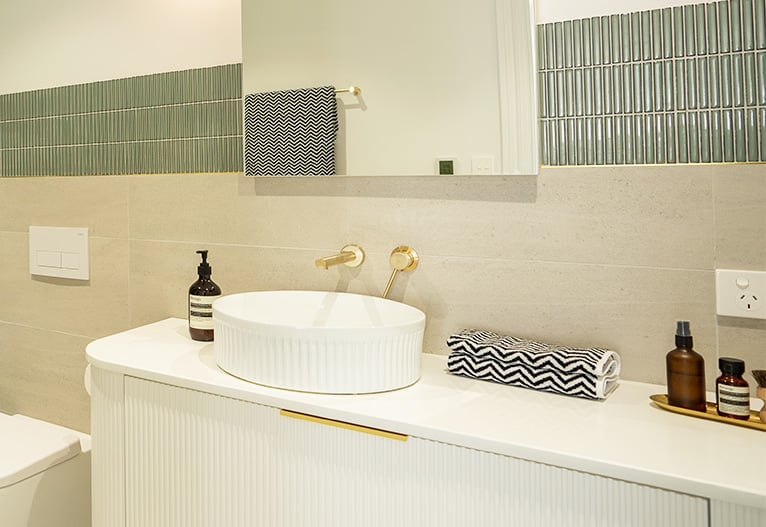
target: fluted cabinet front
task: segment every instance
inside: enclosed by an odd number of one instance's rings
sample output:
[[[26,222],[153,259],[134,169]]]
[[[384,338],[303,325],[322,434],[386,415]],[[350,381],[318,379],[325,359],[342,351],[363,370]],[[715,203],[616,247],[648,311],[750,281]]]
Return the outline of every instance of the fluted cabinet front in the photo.
[[[398,440],[283,416],[278,409],[134,378],[125,377],[125,524],[129,527],[160,526],[164,527],[263,526],[269,527],[484,526],[632,526],[675,527],[708,526],[707,503],[704,499],[414,437]]]

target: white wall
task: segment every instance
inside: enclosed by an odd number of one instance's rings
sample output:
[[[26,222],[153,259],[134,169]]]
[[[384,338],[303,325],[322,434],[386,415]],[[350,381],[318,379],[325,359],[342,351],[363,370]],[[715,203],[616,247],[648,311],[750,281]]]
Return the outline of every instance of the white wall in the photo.
[[[702,0],[579,0],[536,0],[537,22],[542,23],[577,19],[601,15],[620,14],[666,7],[702,3]]]
[[[240,0],[2,0],[0,4],[0,94],[161,72],[241,62],[241,5]]]

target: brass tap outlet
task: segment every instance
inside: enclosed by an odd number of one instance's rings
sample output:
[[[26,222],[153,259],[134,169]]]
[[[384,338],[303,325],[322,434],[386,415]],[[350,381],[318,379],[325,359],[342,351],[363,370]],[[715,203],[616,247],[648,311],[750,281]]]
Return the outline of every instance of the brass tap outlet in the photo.
[[[365,254],[362,248],[354,244],[350,244],[343,247],[340,253],[333,255],[317,259],[314,264],[319,268],[327,270],[332,266],[343,264],[352,268],[360,266],[364,262]]]

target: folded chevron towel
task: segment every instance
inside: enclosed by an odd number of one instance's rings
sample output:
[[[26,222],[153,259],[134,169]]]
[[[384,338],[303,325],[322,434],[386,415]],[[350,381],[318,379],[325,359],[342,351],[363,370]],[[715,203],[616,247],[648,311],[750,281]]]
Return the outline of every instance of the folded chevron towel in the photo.
[[[337,106],[334,86],[277,91],[245,95],[245,112],[244,122],[245,130],[245,176],[267,175],[333,175],[335,171],[335,142],[338,129]]]
[[[511,336],[502,336],[489,331],[467,329],[448,337],[447,343],[451,350],[448,360],[448,371],[453,374],[505,384],[591,399],[605,399],[616,386],[620,371],[620,356],[613,351],[601,348],[577,348],[558,346]]]

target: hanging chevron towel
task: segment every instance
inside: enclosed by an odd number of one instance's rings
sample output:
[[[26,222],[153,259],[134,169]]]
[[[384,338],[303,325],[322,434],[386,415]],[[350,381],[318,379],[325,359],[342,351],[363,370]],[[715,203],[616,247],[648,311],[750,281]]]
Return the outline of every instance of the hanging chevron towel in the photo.
[[[451,350],[448,360],[448,371],[453,374],[505,384],[591,399],[605,399],[616,387],[621,367],[620,358],[616,352],[601,348],[577,348],[558,346],[511,336],[504,336],[488,331],[467,329],[448,337],[447,343]]]
[[[335,171],[335,142],[338,129],[337,106],[334,86],[277,91],[245,95],[245,176],[269,175],[333,175]]]

